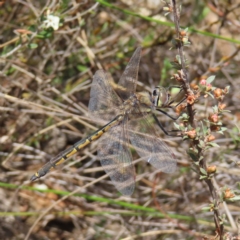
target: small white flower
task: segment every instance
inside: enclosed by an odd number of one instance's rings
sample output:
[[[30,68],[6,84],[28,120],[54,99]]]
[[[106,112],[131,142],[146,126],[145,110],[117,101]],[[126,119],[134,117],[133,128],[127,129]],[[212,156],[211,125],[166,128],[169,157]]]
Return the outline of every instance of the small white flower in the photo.
[[[46,19],[47,18],[45,21],[44,21],[42,26],[44,27],[42,28],[47,28],[51,27],[55,30],[58,30],[59,26],[60,18],[56,16],[51,15],[47,15]]]

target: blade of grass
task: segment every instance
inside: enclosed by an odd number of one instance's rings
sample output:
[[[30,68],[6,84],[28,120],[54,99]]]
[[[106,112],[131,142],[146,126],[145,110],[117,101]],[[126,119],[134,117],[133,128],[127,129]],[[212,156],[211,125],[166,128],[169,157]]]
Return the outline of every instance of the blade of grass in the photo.
[[[156,209],[149,207],[142,206],[122,201],[119,201],[101,197],[97,196],[93,196],[85,194],[80,194],[79,193],[72,195],[75,196],[81,197],[83,198],[90,201],[101,202],[107,203],[109,204],[116,205],[127,208],[128,209],[136,211],[141,211],[144,213],[139,213],[144,215],[146,214],[159,217],[165,217],[166,215],[156,211]],[[69,194],[69,192],[67,191],[63,191],[51,189],[39,189],[34,187],[24,186],[20,187],[14,184],[4,183],[5,182],[0,182],[0,187],[8,188],[13,189],[23,189],[33,191],[37,191],[47,193],[53,193],[61,196],[65,196]],[[193,221],[193,218],[189,216],[186,216],[174,214],[167,214],[171,218],[189,221]],[[136,214],[136,212],[132,212],[135,213],[132,215]],[[88,213],[87,212],[83,212],[86,213]],[[101,214],[100,211],[99,214]]]
[[[64,215],[72,215],[70,214],[81,215],[96,216],[113,214],[120,214],[126,216],[150,216],[160,218],[166,218],[165,212],[164,214],[155,209],[156,208],[147,207],[121,201],[114,200],[97,196],[93,196],[85,194],[75,194],[72,196],[77,196],[91,201],[102,202],[123,207],[130,209],[130,211],[126,210],[102,211],[72,211],[56,212],[52,211],[50,212],[60,216]],[[62,196],[68,195],[70,193],[67,191],[63,191],[51,189],[40,189],[35,187],[23,186],[19,188],[18,185],[0,182],[0,187],[11,189],[23,189],[32,191],[36,191],[46,193],[53,193]],[[193,219],[195,217],[176,214],[167,214],[169,218],[181,220],[189,222],[196,221],[200,224],[209,225],[213,224],[205,219]],[[13,216],[38,216],[42,212],[0,212],[0,217]]]

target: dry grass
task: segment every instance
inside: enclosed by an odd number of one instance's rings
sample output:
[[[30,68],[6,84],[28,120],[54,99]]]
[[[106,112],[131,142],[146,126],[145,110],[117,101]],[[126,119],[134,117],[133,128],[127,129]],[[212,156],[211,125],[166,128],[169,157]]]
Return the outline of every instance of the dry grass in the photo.
[[[189,147],[189,141],[182,141],[181,138],[167,137],[159,130],[159,135],[167,140],[178,160],[178,170],[172,175],[160,173],[145,163],[136,161],[138,157],[134,154],[137,184],[134,194],[130,197],[121,196],[105,175],[96,156],[98,141],[94,142],[72,158],[37,182],[32,183],[28,181],[32,174],[51,158],[80,139],[87,136],[99,127],[88,115],[87,109],[91,82],[94,73],[100,68],[108,70],[118,80],[134,50],[139,45],[143,46],[142,59],[140,64],[138,90],[149,90],[157,85],[167,86],[177,84],[169,79],[175,70],[169,65],[176,54],[175,50],[169,51],[174,33],[172,28],[167,26],[162,7],[156,0],[156,7],[145,1],[118,1],[115,5],[143,16],[148,15],[149,19],[133,16],[129,13],[110,8],[94,1],[64,1],[66,5],[57,1],[26,1],[17,0],[1,2],[0,77],[0,157],[2,166],[0,172],[1,192],[0,209],[1,213],[0,226],[0,239],[26,239],[31,232],[30,239],[202,239],[213,239],[215,229],[212,211],[202,211],[203,207],[209,206],[211,199],[207,186],[191,168],[191,160],[186,152]],[[210,148],[205,154],[208,164],[217,165],[217,172],[212,180],[220,196],[224,186],[239,191],[239,124],[240,56],[235,42],[228,40],[221,40],[213,36],[203,34],[190,33],[191,46],[184,49],[189,63],[188,70],[191,82],[198,83],[201,76],[216,75],[215,86],[222,88],[230,84],[231,89],[225,100],[229,113],[224,114],[222,121],[227,130],[224,135],[216,135],[220,148]],[[217,6],[203,4],[195,5],[183,0],[180,24],[239,41],[239,6],[234,4],[226,6],[224,1]],[[225,214],[224,228],[230,237],[239,235],[236,220],[240,212],[239,203],[224,202],[218,205],[220,214]],[[37,38],[41,31],[41,16],[46,16],[47,10],[62,19],[62,26],[51,34],[50,38]],[[195,117],[198,122],[211,112],[212,100],[201,98],[194,107],[197,113]],[[158,116],[168,130],[174,127],[171,121],[165,116]],[[163,24],[157,23],[152,17],[162,20]],[[229,14],[223,15],[226,8],[230,10]]]

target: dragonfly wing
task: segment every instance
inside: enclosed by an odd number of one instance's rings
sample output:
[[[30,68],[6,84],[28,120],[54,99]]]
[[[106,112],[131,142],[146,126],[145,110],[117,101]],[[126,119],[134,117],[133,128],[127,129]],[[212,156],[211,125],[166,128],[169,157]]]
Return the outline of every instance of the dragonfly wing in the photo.
[[[159,170],[166,173],[171,173],[175,171],[177,166],[175,157],[169,147],[165,144],[163,140],[157,137],[154,132],[153,126],[150,126],[149,122],[148,117],[143,115],[141,119],[138,119],[138,123],[134,122],[135,121],[131,122],[131,130],[129,130],[129,137],[132,144],[139,155],[141,157],[148,162],[154,167]],[[143,132],[143,131],[150,132],[151,136]]]
[[[124,100],[126,100],[134,93],[135,93],[138,76],[139,65],[141,56],[141,47],[138,47],[135,51],[129,62],[126,67],[118,83],[118,84],[128,90],[123,92],[119,91],[119,93],[120,97]]]
[[[108,121],[112,120],[113,116],[117,116],[117,112],[118,108],[122,103],[121,99],[119,97],[114,90],[112,86],[114,85],[112,77],[106,72],[102,70],[98,70],[94,75],[90,93],[90,99],[88,107],[91,117],[97,118],[104,119],[102,120]]]
[[[124,195],[130,195],[133,193],[135,185],[135,170],[132,164],[132,158],[131,154],[127,145],[128,139],[126,138],[124,129],[121,123],[113,127],[101,137],[100,142],[100,147],[98,151],[98,156],[100,160],[101,164],[105,171],[110,177],[116,188]]]

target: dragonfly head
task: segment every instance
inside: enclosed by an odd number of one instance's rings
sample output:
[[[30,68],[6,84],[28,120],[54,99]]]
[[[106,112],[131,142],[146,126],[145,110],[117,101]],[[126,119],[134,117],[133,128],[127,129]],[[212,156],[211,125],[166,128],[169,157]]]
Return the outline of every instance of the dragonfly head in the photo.
[[[152,104],[156,107],[162,107],[166,106],[169,100],[169,97],[166,89],[162,87],[155,87],[153,91],[152,92]]]

